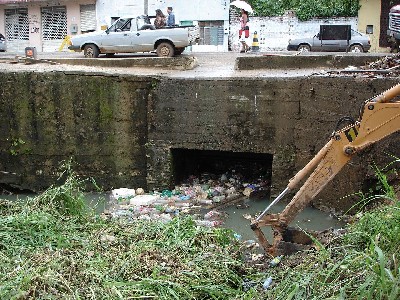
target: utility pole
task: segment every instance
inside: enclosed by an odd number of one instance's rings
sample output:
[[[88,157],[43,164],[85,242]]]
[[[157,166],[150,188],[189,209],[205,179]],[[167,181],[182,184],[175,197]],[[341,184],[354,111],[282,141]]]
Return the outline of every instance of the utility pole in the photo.
[[[144,15],[148,15],[148,0],[144,0]]]

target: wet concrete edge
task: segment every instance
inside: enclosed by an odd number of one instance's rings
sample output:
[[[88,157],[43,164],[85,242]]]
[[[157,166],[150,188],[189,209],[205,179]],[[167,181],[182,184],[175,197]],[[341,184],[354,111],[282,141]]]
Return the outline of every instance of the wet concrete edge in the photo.
[[[382,54],[365,54],[354,55],[350,54],[320,55],[291,55],[269,54],[265,54],[258,56],[247,56],[249,57],[242,56],[236,58],[235,67],[236,70],[246,70],[269,69],[292,69],[315,68],[325,67],[334,68],[344,68],[350,66],[363,66],[382,58]]]

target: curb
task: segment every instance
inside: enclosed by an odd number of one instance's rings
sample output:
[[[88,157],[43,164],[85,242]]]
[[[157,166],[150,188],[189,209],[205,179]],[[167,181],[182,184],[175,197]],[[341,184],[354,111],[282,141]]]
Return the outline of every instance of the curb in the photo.
[[[266,54],[258,56],[237,57],[235,63],[235,70],[276,69],[300,69],[324,67],[335,68],[344,68],[350,66],[363,66],[375,61],[386,55],[379,54],[361,55],[348,54],[338,55],[292,55],[270,54]]]
[[[168,69],[177,70],[189,70],[193,69],[198,66],[198,61],[196,57],[188,56],[190,57],[173,57],[169,58],[165,57],[157,57],[135,58],[66,58],[61,58],[47,59],[55,63],[74,65],[79,65],[100,67],[129,68],[135,67],[148,68]]]

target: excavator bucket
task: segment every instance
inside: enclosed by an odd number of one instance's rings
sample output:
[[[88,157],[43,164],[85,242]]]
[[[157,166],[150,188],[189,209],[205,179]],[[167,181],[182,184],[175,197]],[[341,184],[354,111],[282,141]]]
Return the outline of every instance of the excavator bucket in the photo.
[[[293,227],[289,227],[280,228],[273,232],[274,237],[273,244],[270,244],[261,230],[257,223],[253,223],[252,228],[265,252],[273,256],[282,255],[289,255],[296,252],[309,249],[314,246],[311,236],[317,237],[318,233],[317,231],[307,232],[307,233],[299,229]]]

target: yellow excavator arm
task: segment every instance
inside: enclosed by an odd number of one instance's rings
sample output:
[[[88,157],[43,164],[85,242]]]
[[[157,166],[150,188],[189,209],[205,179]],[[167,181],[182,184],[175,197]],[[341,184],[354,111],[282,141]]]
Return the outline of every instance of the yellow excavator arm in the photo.
[[[288,224],[292,222],[298,213],[304,209],[314,198],[339,172],[357,152],[393,133],[400,130],[400,101],[394,101],[395,96],[400,95],[400,83],[389,90],[369,100],[365,101],[358,119],[342,129],[334,131],[330,139],[311,161],[290,180],[285,190],[252,222],[251,226],[265,251],[271,255],[286,254],[297,250],[296,246],[303,238],[301,233],[288,228]],[[267,214],[270,208],[284,197],[288,192],[293,191],[308,174],[309,176],[290,202],[280,214]],[[260,227],[270,225],[274,235],[273,242],[269,243]]]

